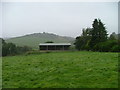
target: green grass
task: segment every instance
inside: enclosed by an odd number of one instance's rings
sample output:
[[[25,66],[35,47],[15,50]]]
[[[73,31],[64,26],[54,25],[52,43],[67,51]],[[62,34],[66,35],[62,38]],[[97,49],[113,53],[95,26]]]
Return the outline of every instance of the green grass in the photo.
[[[45,53],[34,55],[29,55],[13,56],[3,57],[3,88],[117,88],[118,86],[118,70],[118,54],[116,53],[90,52],[83,51],[79,52],[75,51],[77,52],[59,52]]]

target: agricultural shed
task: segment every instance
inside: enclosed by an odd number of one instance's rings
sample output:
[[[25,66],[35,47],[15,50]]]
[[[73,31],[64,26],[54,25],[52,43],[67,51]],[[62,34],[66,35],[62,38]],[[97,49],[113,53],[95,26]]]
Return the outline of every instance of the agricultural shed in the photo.
[[[40,43],[39,46],[39,50],[69,50],[69,47],[72,45],[69,43]]]

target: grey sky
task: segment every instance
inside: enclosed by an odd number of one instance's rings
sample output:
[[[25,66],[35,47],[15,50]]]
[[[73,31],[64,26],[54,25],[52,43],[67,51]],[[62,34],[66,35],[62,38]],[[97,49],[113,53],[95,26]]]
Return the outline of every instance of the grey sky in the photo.
[[[116,2],[65,2],[40,2],[10,2],[3,2],[2,5],[2,27],[3,25],[2,31],[3,37],[12,37],[19,36],[32,33],[46,32],[53,33],[64,36],[70,36],[75,37],[81,34],[82,28],[92,27],[91,26],[92,24],[94,19],[96,18],[100,18],[105,25],[109,34],[110,34],[113,32],[119,33],[118,32],[118,3]]]

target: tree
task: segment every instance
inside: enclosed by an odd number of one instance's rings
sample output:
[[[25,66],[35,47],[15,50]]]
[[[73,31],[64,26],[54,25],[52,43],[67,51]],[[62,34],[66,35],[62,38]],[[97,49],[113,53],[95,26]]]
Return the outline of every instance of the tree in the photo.
[[[11,43],[5,43],[5,40],[2,44],[2,56],[13,55],[15,55],[17,52],[17,48],[15,44]]]
[[[17,53],[17,48],[15,44],[11,43],[7,43],[8,49],[10,55],[13,55]]]
[[[75,41],[74,45],[75,43],[75,48],[78,50],[82,49],[81,48],[81,43],[80,38],[82,37],[79,36],[75,38],[77,39]]]
[[[99,18],[99,20],[95,19],[93,22],[92,26],[93,26],[91,33],[91,39],[89,44],[92,50],[94,46],[98,43],[103,42],[107,40],[107,34],[108,36],[106,29],[104,25],[101,21]]]
[[[2,39],[2,56],[7,56],[8,52],[8,48],[6,43],[4,39]]]
[[[5,44],[6,43],[4,39],[2,39],[2,44]]]
[[[75,44],[76,49],[81,50],[89,50],[89,42],[91,38],[90,34],[91,36],[90,32],[91,34],[91,28],[86,28],[88,29],[82,29],[82,35],[78,37],[76,37]]]
[[[99,42],[103,42],[107,40],[107,34],[108,36],[106,29],[104,25],[99,18],[99,23],[98,27],[99,33],[98,31],[99,35]]]
[[[92,26],[93,26],[91,33],[91,37],[92,35],[91,39],[90,43],[89,43],[91,48],[93,48],[93,47],[97,42],[98,44],[98,20],[96,18],[93,22]]]
[[[0,58],[2,55],[2,40],[4,39],[0,38]]]
[[[80,36],[88,37],[86,36],[91,36],[91,32],[92,30],[93,29],[89,28],[84,29],[83,27],[82,31],[82,35]]]
[[[13,43],[6,43],[5,40],[2,39],[2,56],[12,55],[21,54],[31,50],[33,49],[27,46],[23,46],[21,47],[17,46]]]
[[[52,41],[46,41],[48,42],[44,42],[47,43],[55,43]]]
[[[117,36],[115,32],[114,32],[110,35],[109,40],[117,40],[116,37]]]

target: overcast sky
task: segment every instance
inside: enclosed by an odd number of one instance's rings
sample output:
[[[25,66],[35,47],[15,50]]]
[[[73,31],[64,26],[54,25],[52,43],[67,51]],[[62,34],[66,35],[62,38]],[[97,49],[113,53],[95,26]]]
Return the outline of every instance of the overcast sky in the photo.
[[[39,33],[43,32],[54,33],[58,35],[75,37],[81,34],[82,30],[82,28],[92,27],[93,20],[96,18],[100,18],[101,20],[105,25],[109,35],[110,34],[113,32],[119,33],[118,32],[118,3],[116,2],[3,2],[2,5],[2,36],[5,37],[14,37],[28,34],[35,33]]]

